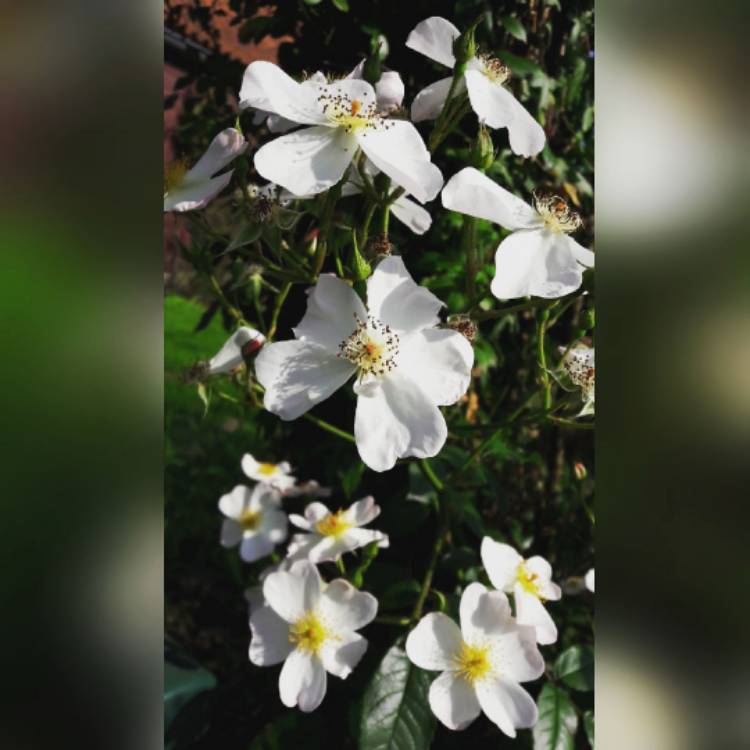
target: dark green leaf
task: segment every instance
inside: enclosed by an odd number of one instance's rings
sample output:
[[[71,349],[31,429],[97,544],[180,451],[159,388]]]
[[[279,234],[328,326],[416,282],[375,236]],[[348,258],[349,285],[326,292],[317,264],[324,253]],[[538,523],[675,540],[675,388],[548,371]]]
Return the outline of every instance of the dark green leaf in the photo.
[[[527,36],[525,28],[517,18],[509,16],[505,16],[501,21],[503,26],[510,35],[523,42],[527,42]]]
[[[534,750],[574,750],[574,738],[577,727],[578,720],[575,708],[566,692],[552,683],[548,683],[543,688],[538,699],[539,719],[533,730]]]
[[[348,12],[349,8],[348,0],[332,0],[334,6],[338,9],[343,12]]]
[[[364,695],[359,741],[359,750],[426,750],[430,745],[435,727],[435,720],[428,703],[427,695],[432,678],[431,674],[416,667],[410,662],[403,649],[395,644],[386,654],[374,675]]]
[[[243,223],[240,227],[222,254],[230,252],[238,248],[255,242],[260,236],[263,228],[260,223]]]
[[[214,676],[196,663],[173,642],[167,640],[165,644],[164,701],[164,708],[165,730],[167,730],[181,708],[200,693],[213,688],[217,684]]]
[[[583,718],[583,724],[586,736],[592,749],[595,747],[595,743],[594,738],[595,732],[594,728],[595,722],[594,712],[590,710],[584,713]]]
[[[574,689],[584,691],[590,691],[594,689],[594,652],[592,646],[573,646],[564,651],[558,658],[555,664],[555,676],[566,685]]]

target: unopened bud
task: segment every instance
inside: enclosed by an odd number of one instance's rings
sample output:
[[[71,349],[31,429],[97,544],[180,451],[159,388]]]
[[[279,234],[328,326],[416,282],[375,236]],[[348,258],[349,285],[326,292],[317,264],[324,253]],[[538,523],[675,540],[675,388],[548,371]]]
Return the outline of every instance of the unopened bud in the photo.
[[[364,65],[362,75],[364,80],[374,86],[378,83],[381,77],[382,73],[381,59],[378,51],[376,50],[367,57]]]
[[[453,52],[457,66],[464,65],[476,56],[476,45],[474,35],[476,27],[483,17],[481,16],[476,20],[458,37],[453,41]]]
[[[584,327],[588,330],[595,328],[595,308],[590,308],[586,310],[584,318]]]
[[[476,338],[477,332],[477,326],[467,315],[457,314],[449,317],[447,321],[448,327],[462,334],[469,342],[473,342]]]
[[[485,125],[481,123],[478,129],[476,138],[472,146],[470,154],[470,164],[480,171],[484,172],[492,165],[495,159],[494,145],[491,137]]]
[[[367,242],[365,248],[365,256],[370,259],[374,259],[380,256],[388,256],[392,254],[393,246],[386,234],[377,234],[370,237]]]
[[[573,467],[573,471],[575,476],[577,480],[581,481],[587,477],[587,470],[585,466],[582,462],[575,462]]]
[[[356,232],[352,232],[352,252],[350,265],[354,282],[363,281],[369,277],[371,273],[371,266],[359,251],[358,244],[356,238]]]

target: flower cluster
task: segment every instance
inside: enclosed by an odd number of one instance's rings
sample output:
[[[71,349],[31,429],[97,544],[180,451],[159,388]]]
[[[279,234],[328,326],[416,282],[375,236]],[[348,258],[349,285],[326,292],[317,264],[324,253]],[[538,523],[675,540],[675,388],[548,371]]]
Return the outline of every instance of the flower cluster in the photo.
[[[253,261],[252,284],[273,290],[277,297],[271,310],[256,303],[257,331],[227,297],[218,279],[210,277],[220,308],[236,329],[212,359],[200,363],[200,386],[229,380],[241,386],[248,401],[287,422],[304,417],[353,442],[364,466],[383,473],[410,459],[418,459],[426,478],[432,475],[426,460],[441,453],[449,436],[444,408],[468,401],[466,421],[472,428],[476,407],[474,346],[481,321],[536,305],[541,308],[536,330],[542,417],[585,429],[591,425],[563,418],[552,403],[550,375],[581,390],[582,416],[594,413],[594,349],[583,344],[587,328],[573,334],[556,367],[548,369],[544,339],[553,307],[562,312],[594,264],[594,253],[572,237],[584,226],[575,202],[525,181],[526,201],[484,174],[496,158],[489,129],[505,129],[512,153],[533,159],[547,144],[543,127],[510,92],[511,70],[501,59],[476,47],[473,27],[462,33],[448,20],[431,16],[412,29],[405,46],[451,69],[451,75],[426,87],[405,107],[405,87],[399,73],[362,60],[343,78],[319,72],[297,81],[272,62],[256,61],[246,67],[239,92],[239,109],[273,135],[250,156],[239,124],[220,132],[193,168],[178,160],[166,169],[163,210],[187,213],[204,207],[234,180],[232,199],[243,207],[243,223],[222,255],[242,246]],[[261,667],[282,664],[278,688],[283,705],[310,712],[326,697],[328,673],[344,680],[362,659],[368,644],[359,631],[376,619],[378,600],[360,589],[365,568],[390,542],[388,535],[370,527],[381,511],[371,495],[343,507],[321,503],[333,493],[313,480],[299,482],[289,462],[260,460],[247,452],[240,465],[253,486],[239,485],[219,499],[222,546],[236,547],[246,563],[272,558],[247,593],[250,610],[250,662]],[[547,607],[563,596],[548,562],[538,555],[525,558],[514,548],[485,535],[479,549],[485,577],[459,590],[458,623],[442,610],[421,616],[430,586],[430,572],[411,618],[398,618],[410,627],[405,652],[416,667],[441,673],[429,687],[429,705],[440,722],[451,730],[464,729],[483,713],[510,738],[538,721],[538,705],[522,685],[540,678],[546,667],[540,648],[557,642],[558,629]],[[444,302],[414,278],[387,232],[391,214],[416,235],[425,235],[434,221],[426,205],[439,196],[443,209],[463,215],[462,249],[466,250],[466,306],[446,317]],[[478,119],[478,136],[468,165],[446,179],[432,159],[438,143],[472,109]],[[346,415],[354,434],[320,421],[308,412],[352,382]],[[477,257],[474,219],[492,222],[507,231],[495,250],[493,276]],[[289,338],[276,340],[281,308],[295,283],[306,285],[305,311]],[[355,197],[363,204],[359,224],[352,226],[335,213],[339,199]],[[510,308],[489,310],[490,297],[475,287],[491,279],[488,290],[497,299],[539,298]],[[359,551],[360,566],[347,577],[344,556]],[[414,123],[436,120],[427,145]],[[379,235],[370,234],[370,221],[377,209],[382,217]],[[267,184],[247,183],[250,166]],[[210,276],[210,258],[202,257],[200,271]],[[290,508],[302,496],[312,499],[304,508]],[[594,592],[593,569],[585,576],[585,586]],[[444,486],[434,475],[430,480],[439,496]],[[463,468],[482,455],[483,442]],[[297,221],[302,214],[314,217],[312,225]],[[214,231],[198,220],[201,231]]]

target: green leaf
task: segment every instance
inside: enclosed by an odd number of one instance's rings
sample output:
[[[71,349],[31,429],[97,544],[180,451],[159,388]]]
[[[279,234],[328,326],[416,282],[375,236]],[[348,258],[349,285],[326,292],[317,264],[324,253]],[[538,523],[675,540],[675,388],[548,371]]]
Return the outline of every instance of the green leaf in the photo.
[[[244,222],[240,227],[229,243],[226,248],[221,254],[228,253],[240,247],[253,243],[260,237],[263,227],[260,223],[250,223]]]
[[[567,686],[576,690],[585,691],[590,691],[594,689],[594,652],[592,646],[573,646],[564,651],[558,658],[555,664],[555,676]]]
[[[527,42],[527,36],[525,28],[517,18],[509,16],[502,18],[501,23],[508,33],[515,38],[523,42]]]
[[[304,2],[308,5],[312,6],[314,5],[318,5],[323,0],[304,0]]]
[[[216,681],[213,675],[204,669],[181,649],[176,643],[167,638],[165,645],[164,698],[164,716],[165,730],[169,729],[178,712],[198,694],[215,687]]]
[[[411,663],[401,647],[394,645],[385,655],[364,694],[359,739],[359,750],[425,750],[430,746],[435,727],[435,720],[428,703],[427,695],[432,678],[431,674],[416,667]]]
[[[594,727],[595,721],[594,712],[588,709],[583,716],[583,724],[586,736],[592,749],[595,747],[594,736]]]
[[[574,738],[577,728],[578,720],[575,708],[566,691],[549,682],[543,688],[538,699],[539,719],[533,730],[534,750],[574,750]]]
[[[343,12],[348,12],[349,6],[348,0],[332,0],[334,6],[338,9]]]

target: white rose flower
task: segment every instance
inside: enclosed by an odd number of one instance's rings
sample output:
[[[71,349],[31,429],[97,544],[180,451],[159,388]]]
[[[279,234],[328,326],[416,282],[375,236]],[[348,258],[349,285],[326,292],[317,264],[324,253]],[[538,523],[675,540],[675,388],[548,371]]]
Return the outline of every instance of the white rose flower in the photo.
[[[375,90],[368,82],[351,78],[339,80],[329,84],[304,85],[295,81],[274,64],[264,61],[250,63],[246,71],[242,86],[257,93],[248,102],[300,124],[310,126],[280,137],[266,144],[256,153],[254,161],[257,171],[266,179],[284,187],[296,195],[316,194],[331,188],[341,180],[354,157],[361,149],[374,164],[421,202],[432,200],[442,187],[443,180],[440,171],[430,160],[430,156],[417,130],[411,123],[401,120],[388,120],[378,113]]]
[[[264,581],[263,590],[266,605],[254,611],[249,619],[252,635],[249,651],[250,662],[259,666],[271,666],[284,662],[280,675],[279,686],[282,703],[288,707],[298,706],[303,712],[310,712],[319,706],[325,696],[327,685],[327,672],[343,679],[349,675],[359,662],[367,648],[367,641],[356,632],[375,618],[378,606],[377,600],[370,594],[360,591],[342,578],[326,584],[322,581],[315,565],[307,561],[296,561],[289,570],[270,573]]]
[[[414,283],[401,258],[393,256],[381,262],[367,282],[368,309],[349,285],[332,275],[321,275],[309,295],[306,315],[294,331],[297,339],[265,345],[255,362],[256,376],[265,389],[264,407],[286,420],[294,420],[328,397],[354,375],[358,376],[354,388],[357,398],[354,433],[360,457],[374,471],[385,471],[393,467],[398,457],[413,456],[424,458],[436,455],[445,443],[448,428],[438,406],[453,404],[468,390],[473,362],[473,349],[467,340],[457,331],[437,328],[440,301],[426,289]]]
[[[594,593],[595,589],[595,569],[592,568],[586,573],[585,578],[585,586],[590,592]]]
[[[282,492],[291,488],[296,484],[296,477],[290,474],[291,470],[290,464],[285,461],[277,464],[257,461],[251,454],[247,453],[243,457],[241,461],[241,466],[243,471],[247,477],[263,484],[268,485]]]
[[[508,68],[496,58],[480,54],[468,61],[465,73],[453,95],[467,91],[471,106],[481,122],[494,129],[507,127],[511,149],[517,154],[528,157],[539,153],[544,146],[546,138],[542,127],[503,85],[510,75]],[[407,37],[406,46],[449,68],[453,68],[456,62],[453,52],[453,43],[461,33],[452,23],[441,17],[430,17],[417,25]],[[438,117],[448,95],[452,80],[451,76],[435,82],[418,93],[411,107],[412,121],[417,122]]]
[[[595,410],[595,349],[584,345],[578,345],[567,352],[562,362],[563,367],[574,384],[581,389],[581,395],[584,405],[578,416],[594,414]]]
[[[222,524],[220,542],[225,548],[240,545],[240,557],[247,562],[253,562],[270,554],[276,545],[284,541],[287,536],[287,516],[280,508],[280,493],[269,485],[258,484],[253,489],[240,485],[221,497],[218,505],[221,512],[226,518]]]
[[[516,729],[532,727],[539,716],[534,700],[519,683],[537,679],[544,673],[544,661],[535,643],[533,629],[519,624],[512,616],[506,595],[499,591],[489,591],[481,583],[472,583],[464,590],[460,604],[460,629],[453,620],[443,613],[432,613],[424,616],[406,640],[406,651],[410,660],[421,669],[443,672],[430,686],[429,701],[432,711],[443,724],[453,730],[465,730],[483,711],[507,736],[516,737]]]
[[[296,514],[290,514],[289,519],[292,524],[308,533],[294,535],[288,549],[288,555],[295,559],[307,558],[314,563],[338,560],[343,554],[377,541],[379,547],[387,547],[389,543],[388,537],[381,532],[360,527],[369,523],[379,515],[381,510],[372,497],[367,497],[354,503],[346,510],[341,509],[333,513],[323,503],[315,502],[310,504],[305,508],[304,517]]]
[[[526,560],[512,547],[485,536],[481,545],[481,559],[493,586],[501,591],[514,593],[516,616],[519,624],[528,625],[535,629],[537,642],[541,645],[548,645],[557,641],[557,627],[544,606],[546,600],[559,600],[562,594],[559,586],[551,581],[552,571],[548,562],[540,556],[535,556]]]
[[[534,208],[498,185],[481,172],[471,167],[466,167],[451,178],[442,193],[442,203],[445,208],[499,224],[512,232],[498,247],[495,255],[496,273],[491,285],[492,294],[500,300],[529,296],[557,298],[575,291],[581,286],[583,267],[594,267],[594,254],[571,238],[568,234],[580,227],[581,221],[577,214],[570,211],[565,201],[556,196],[536,199]]]
[[[208,367],[209,374],[216,374],[229,373],[244,362],[245,357],[259,350],[266,340],[265,336],[256,330],[248,327],[239,327],[230,337],[221,348],[217,354],[209,360]]]
[[[233,170],[228,171],[215,177],[213,176],[246,150],[247,143],[241,133],[234,128],[227,128],[218,134],[194,167],[188,169],[184,160],[178,160],[168,165],[165,170],[164,211],[183,212],[202,208],[229,184]]]

